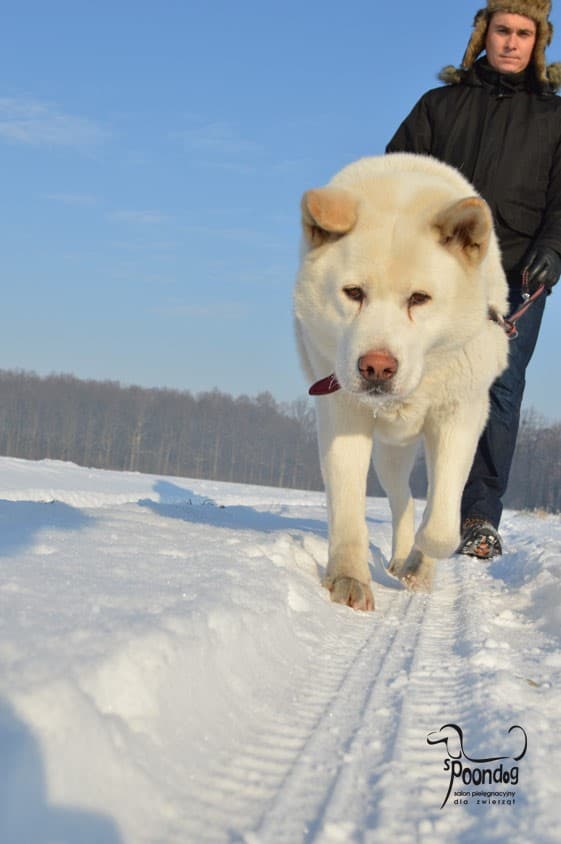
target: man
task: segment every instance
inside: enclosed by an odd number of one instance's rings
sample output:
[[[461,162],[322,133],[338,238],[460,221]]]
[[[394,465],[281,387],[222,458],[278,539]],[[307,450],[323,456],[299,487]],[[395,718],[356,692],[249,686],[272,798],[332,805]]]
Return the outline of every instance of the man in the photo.
[[[406,151],[431,155],[459,169],[491,206],[509,285],[511,312],[519,308],[526,295],[543,285],[549,294],[561,274],[561,98],[554,93],[561,85],[561,64],[546,66],[545,47],[550,43],[553,30],[549,18],[551,0],[488,0],[487,7],[477,12],[473,31],[460,68],[447,66],[438,77],[447,85],[430,91],[421,98],[387,146],[387,153]],[[498,527],[517,435],[526,370],[537,340],[546,299],[542,294],[517,323],[519,335],[510,345],[509,366],[491,389],[489,421],[479,443],[462,502],[462,540],[458,552],[487,560],[503,552]]]

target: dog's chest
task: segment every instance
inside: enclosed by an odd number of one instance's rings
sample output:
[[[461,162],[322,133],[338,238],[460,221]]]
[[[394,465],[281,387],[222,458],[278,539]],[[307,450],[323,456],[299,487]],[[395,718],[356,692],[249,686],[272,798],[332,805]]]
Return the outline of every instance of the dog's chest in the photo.
[[[421,435],[426,415],[426,408],[424,403],[420,406],[411,402],[400,402],[390,407],[374,410],[375,422],[375,434],[386,442],[397,445],[405,444]]]

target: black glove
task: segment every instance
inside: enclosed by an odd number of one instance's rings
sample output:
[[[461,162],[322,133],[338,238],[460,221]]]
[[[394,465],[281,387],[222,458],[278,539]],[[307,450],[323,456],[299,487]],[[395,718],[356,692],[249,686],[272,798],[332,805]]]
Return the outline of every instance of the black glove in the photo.
[[[557,282],[561,274],[561,256],[554,250],[548,247],[541,247],[537,245],[530,248],[525,260],[525,266],[523,270],[523,284],[526,290],[530,295],[534,293],[542,283],[548,292]]]

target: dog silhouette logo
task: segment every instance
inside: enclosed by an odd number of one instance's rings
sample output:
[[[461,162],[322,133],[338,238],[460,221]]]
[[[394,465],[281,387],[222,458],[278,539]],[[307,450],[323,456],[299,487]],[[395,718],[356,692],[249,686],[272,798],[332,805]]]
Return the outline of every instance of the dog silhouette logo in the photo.
[[[444,760],[444,771],[449,774],[448,788],[441,809],[445,806],[454,787],[458,788],[456,803],[467,803],[470,797],[485,803],[489,801],[512,804],[515,799],[515,793],[511,789],[519,783],[519,767],[517,763],[525,756],[528,745],[527,732],[519,725],[514,725],[509,728],[507,734],[507,743],[513,745],[512,753],[477,756],[470,755],[466,752],[463,729],[458,725],[450,723],[443,726],[438,730],[430,732],[426,738],[428,745],[443,745],[448,756]],[[466,791],[462,789],[468,786],[483,790]],[[501,785],[503,790],[496,790]]]

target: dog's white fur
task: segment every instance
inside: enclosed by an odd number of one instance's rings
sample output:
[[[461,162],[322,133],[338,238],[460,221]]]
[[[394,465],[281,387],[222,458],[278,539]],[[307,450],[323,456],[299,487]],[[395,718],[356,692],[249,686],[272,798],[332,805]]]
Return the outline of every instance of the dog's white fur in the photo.
[[[326,187],[305,193],[302,202],[304,236],[301,263],[294,294],[296,334],[303,368],[311,382],[335,372],[341,391],[317,399],[319,452],[328,501],[329,559],[325,580],[334,600],[361,609],[373,609],[368,560],[368,534],[365,519],[366,478],[374,440],[374,462],[380,482],[388,494],[393,523],[393,544],[390,571],[416,589],[430,586],[434,558],[448,557],[458,546],[461,495],[488,412],[488,388],[507,365],[507,334],[488,314],[505,315],[507,307],[507,287],[489,208],[457,170],[428,157],[402,153],[361,159],[340,171]],[[425,514],[416,533],[409,479],[419,439],[424,441],[429,484]],[[357,360],[368,353],[380,351],[395,360],[398,371],[383,385],[367,393]],[[357,303],[344,290],[358,287],[365,298]]]

